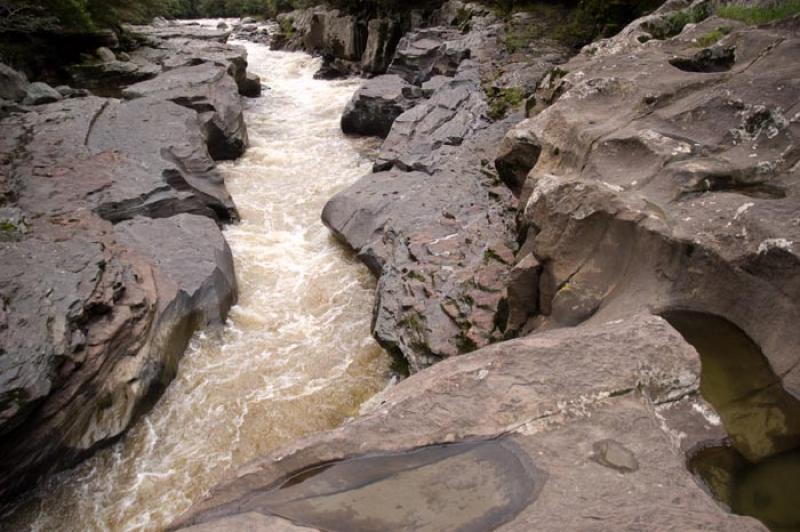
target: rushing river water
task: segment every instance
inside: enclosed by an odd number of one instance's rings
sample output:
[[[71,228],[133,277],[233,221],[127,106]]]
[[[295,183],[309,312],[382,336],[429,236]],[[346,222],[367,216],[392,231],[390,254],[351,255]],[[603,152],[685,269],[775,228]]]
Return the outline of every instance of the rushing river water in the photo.
[[[197,334],[183,360],[177,377],[158,404],[118,443],[74,469],[50,479],[1,522],[0,529],[49,531],[56,530],[156,530],[168,524],[232,468],[298,437],[338,425],[357,411],[361,403],[386,385],[391,360],[370,338],[369,325],[374,283],[368,271],[333,240],[319,218],[326,199],[370,169],[367,142],[343,137],[338,126],[343,107],[359,84],[355,81],[332,82],[312,80],[319,62],[303,54],[270,51],[263,45],[247,44],[251,71],[259,74],[269,88],[262,97],[248,102],[246,108],[251,147],[241,160],[221,167],[243,220],[225,232],[234,254],[241,296],[221,334]]]

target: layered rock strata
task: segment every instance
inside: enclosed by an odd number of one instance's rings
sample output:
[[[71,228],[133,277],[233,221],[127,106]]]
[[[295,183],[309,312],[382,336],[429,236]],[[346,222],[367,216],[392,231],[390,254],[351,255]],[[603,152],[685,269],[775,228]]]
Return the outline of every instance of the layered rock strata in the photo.
[[[0,117],[0,246],[5,261],[0,276],[0,497],[7,497],[30,486],[39,476],[69,465],[119,437],[155,401],[177,371],[178,363],[193,333],[204,326],[221,325],[238,294],[232,257],[219,226],[238,220],[237,212],[213,158],[234,158],[244,150],[247,140],[236,81],[247,77],[244,51],[208,41],[189,40],[182,28],[146,31],[151,46],[133,52],[131,61],[143,61],[159,73],[154,79],[125,89],[128,100],[108,99],[60,89],[73,97],[34,106],[18,105]],[[25,81],[12,76],[10,93],[16,98],[25,97],[17,87]],[[164,37],[179,33],[174,42]]]
[[[504,24],[477,6],[467,33],[445,26],[424,28],[403,36],[386,75],[370,79],[355,95],[345,111],[341,124],[348,133],[386,135],[375,164],[375,171],[336,196],[324,207],[323,220],[336,235],[354,249],[379,278],[373,334],[384,347],[408,361],[414,371],[447,357],[467,352],[514,334],[517,323],[509,323],[508,286],[517,246],[516,201],[509,189],[499,180],[490,161],[513,118],[493,122],[488,116],[489,100],[482,87],[485,81],[496,77],[498,60],[505,56],[500,42]]]

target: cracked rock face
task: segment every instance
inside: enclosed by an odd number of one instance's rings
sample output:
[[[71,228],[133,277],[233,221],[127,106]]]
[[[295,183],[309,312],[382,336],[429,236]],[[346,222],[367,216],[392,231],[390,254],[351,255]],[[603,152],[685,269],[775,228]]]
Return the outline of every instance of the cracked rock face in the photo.
[[[375,164],[375,171],[330,200],[323,213],[323,221],[338,237],[352,247],[379,278],[373,328],[374,335],[384,347],[407,360],[414,371],[447,357],[467,352],[503,338],[508,331],[508,317],[506,283],[516,250],[515,199],[486,163],[509,126],[508,122],[492,123],[486,116],[486,98],[481,89],[481,72],[492,69],[489,63],[462,59],[468,57],[491,57],[497,43],[494,19],[476,20],[469,35],[442,29],[434,31],[440,40],[452,34],[454,42],[439,40],[430,45],[430,55],[415,62],[407,58],[406,46],[434,38],[423,29],[404,38],[393,64],[403,57],[404,70],[420,74],[402,80],[400,75],[388,75],[368,81],[347,109],[343,123],[369,117],[365,109],[376,101],[382,111],[386,83],[403,99],[405,94],[420,94],[415,106],[399,115],[394,121]],[[449,66],[443,70],[434,70],[443,61]]]
[[[226,132],[227,138],[245,139],[237,87],[226,66],[203,64],[138,88],[137,99],[126,101],[89,96],[40,105],[0,117],[0,147],[0,246],[4,262],[0,279],[0,497],[8,497],[30,486],[40,476],[70,465],[120,436],[139,415],[149,408],[175,374],[179,360],[193,332],[208,325],[221,325],[237,295],[232,257],[218,224],[237,220],[237,212],[210,155],[210,123]]]
[[[144,97],[166,100],[197,111],[210,156],[216,160],[235,159],[243,154],[248,144],[247,131],[237,85],[224,67],[208,63],[193,66],[179,67],[165,72],[151,80],[138,83],[123,90],[123,96],[130,99]]]
[[[244,47],[216,42],[192,39],[190,35],[166,40],[152,39],[145,39],[142,45],[131,53],[131,61],[137,64],[144,65],[154,64],[160,66],[162,70],[167,71],[181,67],[193,66],[204,63],[224,67],[229,75],[233,78],[239,88],[240,95],[248,91],[249,85],[247,69],[247,53]]]
[[[402,114],[416,104],[416,100],[422,95],[420,91],[397,75],[382,75],[369,80],[356,92],[343,113],[341,124],[342,129],[345,134],[352,134],[374,136],[385,138],[389,133],[395,120]]]

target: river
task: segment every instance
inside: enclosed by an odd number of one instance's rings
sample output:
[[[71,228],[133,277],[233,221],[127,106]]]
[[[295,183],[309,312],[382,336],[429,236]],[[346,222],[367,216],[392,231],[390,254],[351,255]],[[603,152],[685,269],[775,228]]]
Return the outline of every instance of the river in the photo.
[[[360,82],[353,80],[331,82],[312,79],[320,61],[300,53],[275,52],[260,44],[240,43],[248,47],[250,71],[259,74],[268,88],[262,97],[245,102],[251,147],[240,160],[220,166],[243,221],[224,231],[235,258],[241,298],[223,331],[196,335],[182,361],[178,375],[154,409],[137,423],[120,442],[74,468],[49,479],[4,517],[1,529],[48,531],[59,530],[102,531],[157,530],[172,521],[229,471],[263,453],[309,433],[334,427],[356,413],[362,403],[388,384],[390,360],[369,335],[374,280],[365,267],[332,238],[319,219],[326,200],[370,169],[370,141],[344,138],[338,126],[342,110]]]

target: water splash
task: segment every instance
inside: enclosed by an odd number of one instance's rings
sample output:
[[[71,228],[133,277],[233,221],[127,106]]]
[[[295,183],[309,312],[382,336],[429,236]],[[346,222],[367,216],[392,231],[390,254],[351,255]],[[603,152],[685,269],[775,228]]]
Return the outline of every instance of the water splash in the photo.
[[[46,531],[59,530],[154,530],[164,527],[233,468],[273,448],[308,433],[328,429],[356,413],[360,404],[386,385],[390,361],[371,338],[368,324],[375,283],[367,270],[335,242],[318,219],[325,200],[369,170],[369,142],[344,138],[339,129],[340,114],[359,82],[354,80],[334,82],[312,80],[319,62],[303,54],[270,51],[263,45],[247,44],[250,67],[269,87],[261,98],[248,101],[246,111],[251,147],[241,160],[220,167],[243,219],[225,232],[234,253],[241,295],[224,330],[217,334],[198,334],[192,341],[175,380],[155,408],[136,425],[120,443],[101,452],[77,468],[50,479],[8,515],[2,529]]]

